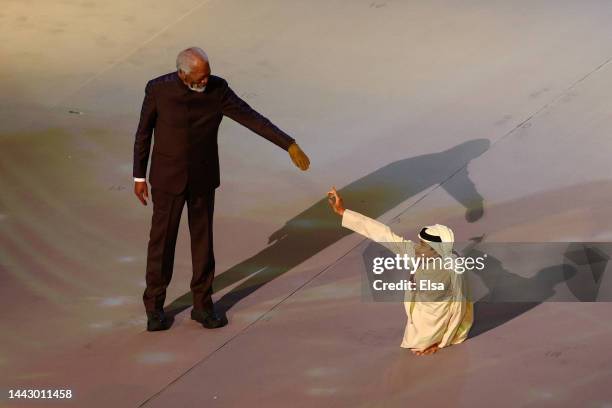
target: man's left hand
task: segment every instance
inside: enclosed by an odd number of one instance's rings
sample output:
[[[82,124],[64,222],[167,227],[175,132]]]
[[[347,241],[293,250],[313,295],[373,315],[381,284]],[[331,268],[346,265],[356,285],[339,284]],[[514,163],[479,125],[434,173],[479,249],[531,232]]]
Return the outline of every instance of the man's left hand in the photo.
[[[288,152],[293,163],[299,168],[304,171],[308,169],[310,162],[308,157],[301,149],[297,144],[298,143],[294,143],[288,148]]]

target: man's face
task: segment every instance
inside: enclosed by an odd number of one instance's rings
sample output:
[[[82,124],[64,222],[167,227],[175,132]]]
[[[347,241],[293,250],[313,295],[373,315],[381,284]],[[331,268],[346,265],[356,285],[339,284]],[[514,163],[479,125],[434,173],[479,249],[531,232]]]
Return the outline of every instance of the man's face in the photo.
[[[178,74],[183,83],[192,90],[198,92],[202,92],[204,91],[210,76],[211,72],[209,63],[205,61],[201,61],[192,67],[191,72],[187,74],[181,70],[178,71]]]

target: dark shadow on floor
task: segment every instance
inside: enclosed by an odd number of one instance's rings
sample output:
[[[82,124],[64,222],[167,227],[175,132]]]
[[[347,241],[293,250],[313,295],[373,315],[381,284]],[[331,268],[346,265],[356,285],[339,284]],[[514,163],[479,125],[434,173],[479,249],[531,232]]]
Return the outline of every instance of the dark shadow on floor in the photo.
[[[568,263],[563,263],[539,270],[534,276],[524,277],[511,272],[503,266],[500,260],[487,253],[486,267],[482,270],[474,269],[474,273],[480,278],[487,288],[488,293],[474,304],[474,324],[469,334],[469,338],[475,337],[506,323],[539,305],[543,302],[554,297],[556,293],[554,287],[560,283],[570,281],[578,272],[574,266]],[[483,252],[473,249],[465,256],[476,257],[483,256],[487,251]]]
[[[473,338],[504,324],[524,313],[538,306],[542,302],[522,302],[500,303],[492,303],[483,301],[479,301],[474,304],[474,323],[468,337]]]
[[[470,271],[467,276],[470,287],[475,288],[475,279],[480,280],[486,286],[486,293],[470,294],[480,300],[474,303],[474,323],[468,337],[475,337],[504,324],[550,299],[557,300],[555,286],[564,281],[574,295],[578,290],[575,286],[579,286],[584,298],[575,300],[584,300],[585,287],[583,278],[578,285],[573,283],[578,272],[568,254],[577,259],[582,253],[571,244],[566,251],[558,254],[566,262],[539,270],[534,276],[524,277],[514,273],[504,267],[501,261],[492,255],[485,243],[484,248],[475,249],[474,245],[458,256],[477,258],[487,255],[484,269]],[[364,288],[364,296],[372,301],[393,302],[404,302],[404,291],[378,291],[371,290],[374,280],[380,279],[380,275],[374,275],[371,269],[373,257],[391,258],[395,256],[391,251],[378,243],[373,242],[364,249],[363,258],[365,267],[363,272]],[[601,266],[602,260],[607,261],[604,251],[599,251],[598,256],[580,256],[580,262],[591,261],[598,267],[599,282],[606,265]],[[384,282],[400,282],[408,277],[405,270],[399,269],[386,270]],[[589,301],[595,301],[599,291],[596,288],[589,291]],[[516,244],[507,244],[514,250],[519,249]],[[573,301],[573,299],[563,297],[564,301]],[[592,254],[592,250],[589,246],[587,254]],[[478,243],[484,237],[478,237]],[[490,244],[496,246],[506,244]],[[529,246],[534,244],[520,244]]]
[[[483,216],[483,199],[468,176],[466,167],[469,162],[484,153],[490,146],[489,139],[476,139],[463,143],[445,151],[395,161],[370,174],[359,179],[339,190],[346,203],[351,209],[365,214],[373,218],[377,218],[415,195],[432,186],[442,183],[452,176],[461,178],[448,193],[466,208],[466,220],[473,222]],[[217,275],[214,282],[214,291],[217,292],[242,280],[246,280],[226,294],[217,302],[216,309],[223,314],[241,300],[272,280],[298,265],[352,232],[341,226],[339,217],[331,211],[324,192],[322,193],[323,198],[287,222],[284,226],[269,237],[269,246],[250,258]],[[192,304],[191,293],[187,293],[172,302],[166,309],[168,314],[175,315],[188,307]]]

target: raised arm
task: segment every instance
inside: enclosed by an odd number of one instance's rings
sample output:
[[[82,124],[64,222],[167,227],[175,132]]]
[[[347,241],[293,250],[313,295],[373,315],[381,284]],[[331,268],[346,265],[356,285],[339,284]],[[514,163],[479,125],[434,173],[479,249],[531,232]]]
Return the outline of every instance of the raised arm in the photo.
[[[330,204],[335,212],[342,216],[342,226],[360,234],[386,247],[393,252],[399,254],[407,254],[414,257],[414,246],[413,242],[393,233],[388,226],[376,220],[354,211],[345,208],[342,199],[338,194],[334,187],[328,194]]]

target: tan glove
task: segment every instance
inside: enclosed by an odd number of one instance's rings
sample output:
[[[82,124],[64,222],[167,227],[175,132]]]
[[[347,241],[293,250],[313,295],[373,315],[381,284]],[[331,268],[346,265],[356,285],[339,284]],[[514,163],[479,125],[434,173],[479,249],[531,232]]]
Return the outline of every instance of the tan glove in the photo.
[[[293,163],[299,168],[304,171],[308,169],[310,162],[308,157],[301,149],[297,144],[298,143],[294,143],[288,148],[288,152]]]

